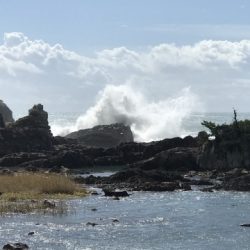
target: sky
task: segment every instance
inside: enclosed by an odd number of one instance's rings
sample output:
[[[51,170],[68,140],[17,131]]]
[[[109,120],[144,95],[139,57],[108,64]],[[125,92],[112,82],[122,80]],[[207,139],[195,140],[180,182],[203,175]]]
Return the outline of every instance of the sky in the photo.
[[[250,2],[246,0],[107,0],[52,0],[35,1],[31,0],[0,0],[0,98],[6,102],[16,115],[25,113],[34,103],[42,103],[48,112],[89,112],[94,110],[98,114],[111,104],[120,109],[113,112],[128,112],[129,107],[142,105],[156,110],[169,105],[175,110],[174,103],[181,98],[187,102],[181,106],[189,107],[191,111],[214,112],[231,112],[233,107],[242,112],[249,112],[250,102]],[[143,117],[142,110],[137,108],[136,113]],[[137,103],[135,99],[140,99],[142,103]],[[120,103],[118,98],[123,98]]]

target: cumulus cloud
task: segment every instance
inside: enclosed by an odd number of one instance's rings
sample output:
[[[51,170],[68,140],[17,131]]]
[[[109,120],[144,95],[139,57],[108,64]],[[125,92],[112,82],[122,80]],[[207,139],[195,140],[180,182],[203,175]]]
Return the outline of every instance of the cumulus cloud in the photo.
[[[203,103],[206,110],[230,110],[234,107],[244,111],[249,104],[250,88],[249,84],[250,74],[249,68],[250,64],[250,40],[243,40],[238,42],[205,40],[192,45],[180,46],[173,44],[162,44],[137,51],[123,47],[99,51],[91,57],[81,55],[73,51],[69,51],[59,44],[52,45],[42,40],[32,40],[22,33],[15,32],[5,34],[2,45],[0,45],[0,90],[1,98],[7,101],[13,109],[24,113],[33,103],[42,102],[49,111],[85,111],[95,103],[97,93],[108,85],[118,86],[123,85],[128,86],[135,91],[140,92],[149,103],[160,102],[177,95],[185,88],[189,87],[191,92],[198,96]],[[197,104],[194,109],[200,111],[201,107]]]

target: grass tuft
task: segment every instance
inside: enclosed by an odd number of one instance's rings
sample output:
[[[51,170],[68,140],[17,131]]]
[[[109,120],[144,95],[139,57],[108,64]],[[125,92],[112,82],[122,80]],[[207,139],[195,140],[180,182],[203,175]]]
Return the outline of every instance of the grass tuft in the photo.
[[[0,176],[0,214],[11,213],[26,213],[34,211],[50,211],[54,213],[56,210],[60,213],[64,211],[63,206],[62,200],[74,197],[85,196],[88,192],[83,188],[81,187],[69,178],[65,176],[61,175],[53,174],[32,174],[26,173],[24,174],[19,174],[12,176],[5,176],[7,175]],[[56,200],[54,207],[49,207],[44,204],[44,200],[48,199]]]

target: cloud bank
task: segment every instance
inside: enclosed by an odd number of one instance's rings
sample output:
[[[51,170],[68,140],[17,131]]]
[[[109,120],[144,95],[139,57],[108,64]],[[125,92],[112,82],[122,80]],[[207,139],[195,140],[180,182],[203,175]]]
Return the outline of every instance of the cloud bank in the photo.
[[[4,34],[3,43],[0,47],[0,75],[1,98],[5,99],[15,106],[17,101],[13,93],[18,93],[21,100],[26,102],[26,106],[34,102],[41,101],[51,110],[59,110],[62,105],[68,110],[79,108],[86,109],[93,101],[94,96],[108,84],[119,85],[126,84],[144,92],[148,96],[155,100],[163,99],[177,93],[183,88],[191,87],[192,91],[201,97],[209,108],[216,108],[220,102],[220,107],[226,110],[228,105],[242,105],[249,104],[242,94],[249,93],[250,81],[250,40],[244,40],[237,42],[208,40],[199,42],[193,45],[179,46],[172,44],[162,44],[139,51],[130,50],[124,47],[116,48],[97,52],[93,57],[87,57],[65,49],[59,44],[51,45],[42,40],[34,40],[30,39],[22,33],[13,32]]]
[[[139,137],[150,138],[161,136],[165,124],[171,121],[164,116],[171,116],[171,111],[177,107],[180,118],[192,111],[198,111],[204,108],[208,111],[231,111],[232,106],[241,111],[247,111],[250,103],[249,99],[250,89],[250,40],[243,40],[238,42],[205,40],[191,45],[179,46],[172,44],[162,44],[138,50],[132,50],[125,47],[107,49],[97,52],[92,56],[84,56],[66,49],[60,44],[52,45],[42,40],[34,40],[29,38],[22,33],[15,32],[4,34],[3,42],[0,46],[0,98],[6,101],[15,113],[23,113],[35,103],[41,102],[49,112],[82,111],[83,115],[74,126],[78,128],[94,125],[98,122],[108,123],[107,119],[113,122],[123,119],[133,127]],[[160,120],[164,115],[163,124],[159,124],[158,133],[152,132],[152,120],[146,115],[147,111],[154,120]],[[189,93],[184,91],[189,87]],[[178,120],[178,114],[173,119]],[[148,125],[143,128],[143,123]]]

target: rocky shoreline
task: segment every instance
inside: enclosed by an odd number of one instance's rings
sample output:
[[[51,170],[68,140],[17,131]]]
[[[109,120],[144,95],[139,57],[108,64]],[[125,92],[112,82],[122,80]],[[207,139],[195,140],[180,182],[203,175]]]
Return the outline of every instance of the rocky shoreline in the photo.
[[[65,137],[53,136],[48,123],[48,114],[43,109],[43,105],[39,104],[29,110],[29,115],[14,122],[9,116],[7,122],[4,115],[0,115],[2,122],[0,129],[0,174],[12,174],[16,171],[26,171],[31,172],[46,171],[72,175],[77,182],[112,189],[122,189],[148,191],[159,191],[192,190],[192,185],[205,185],[204,191],[222,190],[250,191],[250,138],[246,124],[235,126],[237,124],[217,126],[216,137],[211,140],[206,132],[200,132],[197,137],[188,136],[184,138],[179,137],[146,143],[140,143],[134,142],[130,128],[121,124],[117,124],[105,126],[100,126]],[[99,177],[91,176],[86,178],[75,175],[100,166],[127,166],[121,171],[108,177]],[[107,146],[100,147],[100,143]]]

